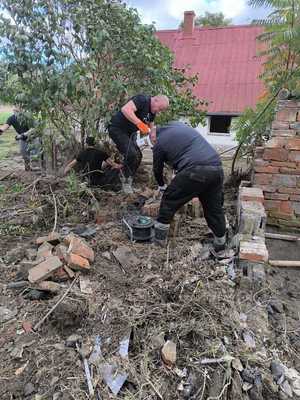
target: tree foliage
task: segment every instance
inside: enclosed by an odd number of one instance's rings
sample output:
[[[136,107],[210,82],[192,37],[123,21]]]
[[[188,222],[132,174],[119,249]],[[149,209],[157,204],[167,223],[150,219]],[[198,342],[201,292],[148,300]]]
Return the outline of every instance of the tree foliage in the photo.
[[[250,4],[255,7],[271,7],[273,10],[267,18],[263,20],[254,21],[253,23],[264,26],[264,32],[257,38],[261,47],[260,55],[264,60],[264,71],[261,77],[265,85],[265,92],[257,105],[255,110],[247,109],[234,125],[239,143],[241,143],[244,150],[249,151],[249,147],[258,142],[265,140],[269,137],[271,123],[274,117],[274,108],[276,96],[282,87],[292,90],[299,89],[299,84],[300,72],[299,68],[300,62],[300,4],[298,0],[250,0]]]
[[[117,108],[121,106],[132,95],[142,92],[152,95],[161,93],[171,97],[171,110],[161,117],[165,119],[176,118],[181,116],[190,117],[196,124],[203,120],[203,113],[198,111],[199,101],[192,95],[192,88],[198,78],[194,76],[186,77],[182,71],[173,69],[173,57],[170,51],[155,38],[153,25],[142,25],[136,10],[127,7],[119,1],[96,0],[3,0],[1,5],[0,30],[2,41],[0,52],[6,61],[0,69],[0,78],[1,82],[0,97],[12,100],[16,99],[27,110],[38,113],[53,124],[66,136],[75,128],[81,130],[82,136],[99,132]]]
[[[227,18],[225,18],[224,13],[220,12],[215,13],[205,12],[205,14],[201,16],[198,16],[195,20],[195,26],[202,27],[221,27],[231,25],[232,21],[231,19]],[[181,22],[180,26],[182,29],[183,25],[183,22]]]

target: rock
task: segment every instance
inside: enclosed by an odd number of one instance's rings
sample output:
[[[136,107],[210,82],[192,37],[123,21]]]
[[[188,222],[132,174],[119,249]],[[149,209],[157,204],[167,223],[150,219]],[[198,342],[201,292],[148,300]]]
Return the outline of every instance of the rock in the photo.
[[[0,323],[3,323],[8,321],[12,319],[16,316],[17,312],[17,310],[11,310],[5,307],[1,306],[0,307]]]
[[[59,293],[61,289],[61,286],[57,283],[50,281],[43,281],[38,284],[38,288],[44,291],[45,291],[56,294],[57,293]]]
[[[282,375],[284,375],[284,366],[280,363],[272,360],[270,368],[275,381],[277,382]]]
[[[52,233],[51,233],[47,236],[39,237],[36,239],[36,243],[37,245],[41,245],[46,242],[50,243],[54,245],[58,244],[60,240],[60,235],[58,233],[54,232]]]
[[[32,289],[30,289],[24,293],[23,294],[26,299],[34,301],[35,300],[44,300],[49,298],[49,293],[46,292],[42,290]]]
[[[39,282],[47,278],[53,274],[56,270],[62,266],[62,264],[60,260],[57,256],[53,256],[48,258],[44,261],[29,270],[29,274],[28,279],[31,283],[34,283]]]
[[[35,392],[35,388],[33,384],[30,382],[26,384],[24,388],[24,395],[27,396],[28,396],[34,393]]]
[[[28,286],[28,281],[27,281],[21,280],[23,281],[11,282],[7,285],[8,290],[9,289],[20,289],[25,287]]]
[[[76,334],[72,334],[66,339],[65,344],[66,347],[76,347],[76,343],[82,343],[83,338],[82,337],[81,335]]]
[[[153,347],[153,348],[158,349],[162,348],[165,342],[164,336],[165,338],[165,333],[163,332],[157,335],[152,337],[151,339],[151,343]]]
[[[36,258],[37,254],[37,251],[34,249],[29,248],[25,250],[25,255],[28,260],[32,261]]]
[[[93,293],[93,289],[92,288],[90,279],[88,277],[81,275],[80,275],[79,279],[80,289],[82,293],[87,294],[91,294]]]
[[[76,270],[82,270],[80,271],[88,270],[90,269],[90,265],[88,260],[76,254],[71,253],[71,254],[68,255],[68,264],[71,269]]]
[[[243,391],[246,392],[250,390],[253,386],[254,385],[248,382],[244,382],[242,386]]]
[[[256,346],[255,341],[255,340],[252,333],[250,331],[246,330],[244,330],[242,334],[244,342],[245,342],[246,346],[250,349],[255,349]]]
[[[52,251],[53,247],[50,243],[44,242],[39,248],[37,252],[37,258],[38,260],[42,260],[47,258],[51,256],[52,255]]]
[[[234,369],[241,372],[241,370],[242,372],[244,368],[240,360],[241,359],[236,358],[232,361],[232,365],[231,363],[233,369]]]
[[[284,312],[284,308],[283,304],[280,300],[276,299],[277,300],[272,300],[269,302],[269,306],[277,313],[282,313]]]
[[[176,344],[173,342],[169,340],[162,346],[161,353],[162,359],[167,366],[173,366],[176,362]]]

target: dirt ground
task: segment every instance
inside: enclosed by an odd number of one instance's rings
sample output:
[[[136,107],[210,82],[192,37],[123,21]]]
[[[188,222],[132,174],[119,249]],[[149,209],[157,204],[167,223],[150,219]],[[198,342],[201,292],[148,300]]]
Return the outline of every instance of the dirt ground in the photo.
[[[31,172],[19,172],[1,180],[0,211],[0,399],[57,400],[80,400],[89,398],[82,361],[76,349],[66,346],[66,339],[73,334],[81,335],[85,355],[90,355],[97,334],[101,337],[104,360],[114,360],[128,377],[118,395],[113,395],[103,381],[98,368],[93,368],[93,381],[97,388],[96,398],[105,400],[117,398],[129,400],[222,399],[234,400],[299,398],[294,394],[290,398],[281,389],[270,369],[271,362],[279,361],[289,368],[294,367],[300,371],[299,272],[291,270],[267,269],[267,283],[263,286],[255,286],[234,263],[235,277],[230,276],[229,266],[212,260],[203,261],[198,257],[201,240],[210,240],[204,218],[193,219],[188,214],[176,238],[171,241],[168,249],[159,248],[151,243],[130,243],[122,227],[121,221],[123,214],[136,208],[141,196],[125,197],[121,194],[89,189],[70,179],[46,178]],[[88,239],[97,256],[89,274],[92,288],[92,294],[83,294],[76,282],[63,302],[44,323],[37,332],[26,332],[26,323],[37,324],[58,300],[70,285],[71,280],[60,282],[61,290],[57,295],[41,300],[31,300],[28,296],[28,288],[8,289],[8,283],[23,280],[26,275],[26,265],[36,253],[35,238],[50,233],[55,222],[55,207],[57,211],[57,232],[64,233],[79,227],[96,228],[95,234]],[[226,187],[225,207],[229,224],[234,232],[236,191],[235,187]],[[168,340],[175,342],[177,352],[176,365],[169,369],[161,359],[161,347]],[[122,269],[111,253],[122,245],[128,246],[137,259]],[[128,360],[120,360],[117,355],[118,344],[124,336],[130,337]],[[102,223],[95,225],[95,214],[102,214]],[[141,193],[145,188],[146,182],[138,184]],[[3,306],[10,312],[10,317],[3,313]],[[8,171],[0,170],[0,179]]]

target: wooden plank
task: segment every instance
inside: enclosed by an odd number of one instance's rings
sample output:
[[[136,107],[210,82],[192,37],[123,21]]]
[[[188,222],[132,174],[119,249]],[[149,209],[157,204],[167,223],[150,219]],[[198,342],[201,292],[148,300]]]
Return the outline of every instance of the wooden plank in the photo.
[[[281,234],[273,233],[265,233],[265,237],[270,239],[274,239],[290,241],[300,241],[300,238],[296,236],[292,235]]]
[[[300,259],[299,261],[283,260],[269,260],[269,264],[270,266],[279,267],[300,267]]]

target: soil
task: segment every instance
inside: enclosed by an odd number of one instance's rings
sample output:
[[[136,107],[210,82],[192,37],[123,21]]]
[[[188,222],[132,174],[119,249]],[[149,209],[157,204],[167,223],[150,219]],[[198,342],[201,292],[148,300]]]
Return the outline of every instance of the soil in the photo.
[[[106,361],[113,360],[128,374],[126,382],[116,397],[103,381],[98,368],[92,368],[94,384],[97,388],[98,398],[105,400],[116,398],[132,400],[220,399],[286,399],[271,374],[270,362],[278,359],[288,367],[294,367],[300,371],[300,328],[299,319],[300,295],[297,281],[300,273],[296,270],[267,269],[267,283],[263,286],[256,286],[235,266],[236,278],[230,281],[226,265],[212,260],[201,260],[198,256],[201,241],[209,241],[209,233],[203,218],[194,219],[188,214],[182,223],[177,237],[172,239],[167,249],[157,247],[152,243],[130,243],[120,221],[124,213],[135,209],[146,186],[145,182],[139,182],[139,194],[129,197],[116,193],[92,190],[65,179],[45,177],[30,172],[10,175],[0,183],[6,188],[0,195],[0,291],[1,305],[12,312],[12,317],[0,324],[0,399],[57,400],[79,400],[89,398],[81,356],[75,348],[66,346],[66,339],[73,334],[81,335],[83,353],[87,356],[92,351],[96,335],[101,336],[103,357]],[[24,278],[24,260],[28,262],[36,250],[35,238],[50,233],[55,223],[55,206],[57,210],[56,231],[63,233],[74,228],[90,226],[96,229],[96,234],[88,240],[97,255],[89,275],[93,294],[82,294],[77,283],[37,332],[30,332],[30,326],[39,322],[69,287],[71,280],[62,282],[59,294],[44,300],[30,300],[24,296],[24,288],[8,289],[7,284]],[[124,270],[111,253],[121,246],[127,246],[139,261]],[[176,343],[177,356],[175,368],[166,366],[161,358],[161,348],[166,339]],[[236,187],[226,187],[225,207],[229,224],[234,232]],[[122,360],[117,355],[118,344],[123,337],[130,337],[128,360]],[[98,213],[102,215],[101,224],[94,225]],[[204,359],[214,359],[214,363],[202,363]],[[251,335],[254,346],[245,339]]]

